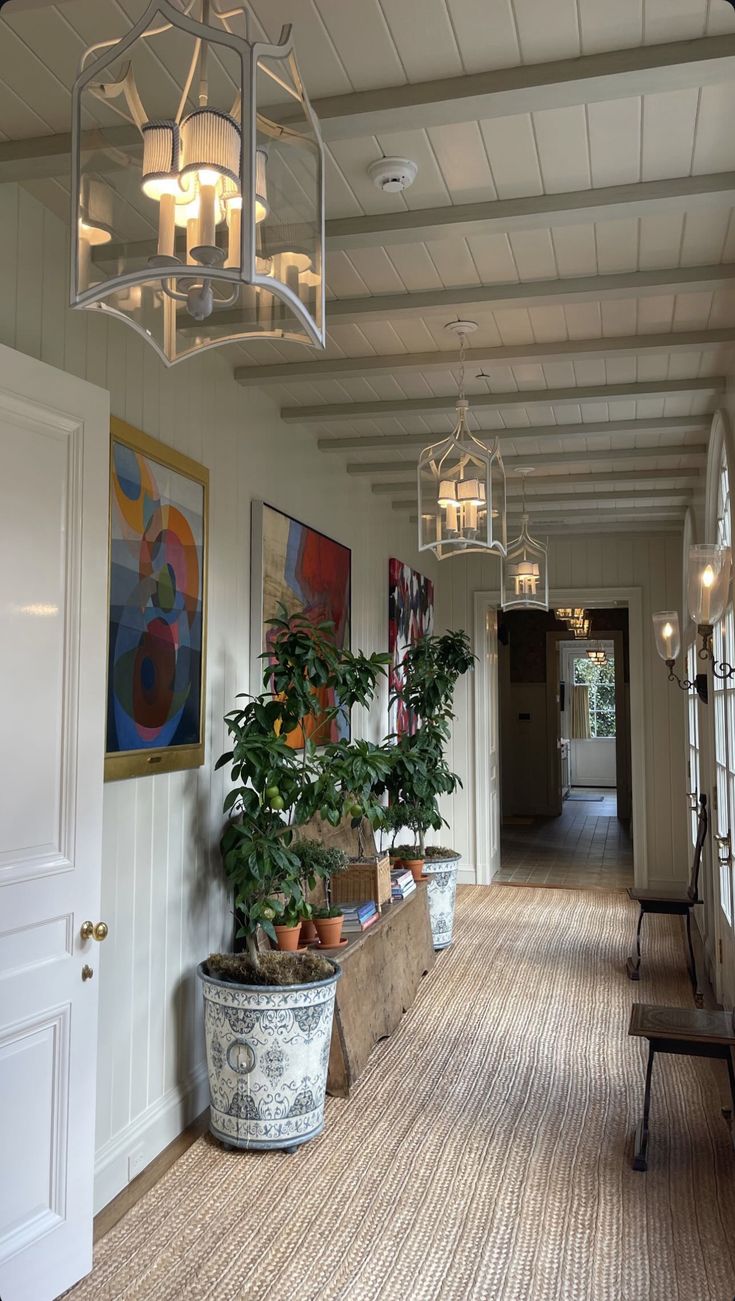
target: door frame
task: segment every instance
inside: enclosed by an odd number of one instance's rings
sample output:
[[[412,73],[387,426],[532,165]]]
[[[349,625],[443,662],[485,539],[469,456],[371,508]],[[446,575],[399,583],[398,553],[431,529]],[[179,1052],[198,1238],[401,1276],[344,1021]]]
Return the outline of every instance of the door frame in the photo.
[[[630,741],[632,808],[631,825],[633,842],[635,887],[644,888],[648,885],[648,850],[645,813],[646,767],[645,761],[643,631],[642,592],[640,587],[617,587],[597,588],[562,587],[549,590],[549,607],[584,606],[588,608],[606,608],[613,604],[628,607],[630,672]],[[476,815],[476,879],[478,884],[489,884],[489,834],[486,815],[479,812],[486,809],[485,793],[489,779],[487,750],[485,745],[487,725],[482,716],[489,699],[489,684],[483,680],[487,673],[487,647],[485,613],[488,607],[500,608],[500,594],[498,588],[474,592],[474,650],[478,658],[474,688],[475,767],[473,792]]]

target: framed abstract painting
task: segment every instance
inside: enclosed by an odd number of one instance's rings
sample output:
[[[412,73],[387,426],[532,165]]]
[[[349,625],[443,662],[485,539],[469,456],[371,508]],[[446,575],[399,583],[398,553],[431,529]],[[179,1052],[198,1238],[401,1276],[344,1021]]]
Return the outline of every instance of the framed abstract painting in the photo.
[[[105,778],[109,780],[196,767],[204,763],[208,472],[203,466],[118,420],[111,421],[110,501],[110,554],[107,711]]]
[[[403,681],[402,664],[407,649],[423,636],[432,633],[434,625],[434,589],[432,581],[399,560],[391,557],[389,563],[389,652],[391,656],[390,681],[391,697]],[[392,699],[389,723],[390,731],[401,736],[411,733],[415,730],[415,721],[410,720],[404,705]]]
[[[351,549],[264,502],[254,500],[252,514],[252,583],[251,644],[252,690],[254,695],[263,690],[263,660],[259,657],[268,650],[268,621],[284,606],[289,614],[302,611],[315,624],[328,621],[334,624],[335,643],[341,648],[349,649],[351,633]],[[342,714],[330,720],[317,714],[308,738],[318,745],[350,737],[350,722]],[[292,748],[303,749],[303,733],[298,728],[287,739]],[[325,691],[322,703],[325,711],[334,707],[333,693]]]

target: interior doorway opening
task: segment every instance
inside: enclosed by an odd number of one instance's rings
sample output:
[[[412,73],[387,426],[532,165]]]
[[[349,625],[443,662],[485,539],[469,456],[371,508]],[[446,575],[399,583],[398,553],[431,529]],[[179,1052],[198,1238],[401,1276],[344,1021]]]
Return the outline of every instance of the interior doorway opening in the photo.
[[[500,617],[498,636],[499,643],[501,812],[500,867],[493,879],[507,883],[620,889],[633,884],[633,868],[628,609],[615,607],[589,611],[592,623],[588,640],[575,640],[551,612],[515,611]]]

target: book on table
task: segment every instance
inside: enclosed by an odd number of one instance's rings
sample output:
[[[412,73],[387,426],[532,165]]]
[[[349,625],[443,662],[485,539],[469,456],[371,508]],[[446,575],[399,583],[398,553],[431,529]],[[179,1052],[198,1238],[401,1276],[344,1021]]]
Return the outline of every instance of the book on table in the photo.
[[[377,905],[374,900],[367,900],[352,904],[341,905],[343,917],[343,932],[358,932],[365,929],[375,921],[379,915]]]

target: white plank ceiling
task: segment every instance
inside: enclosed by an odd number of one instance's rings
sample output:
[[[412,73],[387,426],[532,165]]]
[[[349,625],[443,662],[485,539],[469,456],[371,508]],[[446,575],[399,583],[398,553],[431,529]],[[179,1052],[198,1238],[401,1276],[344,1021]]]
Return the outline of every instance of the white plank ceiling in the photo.
[[[343,456],[350,472],[368,474],[379,492],[394,493],[398,508],[410,510],[411,476],[422,439],[447,433],[451,425],[454,341],[442,327],[458,313],[478,322],[467,384],[475,430],[498,431],[511,468],[532,460],[537,470],[528,492],[565,501],[580,498],[579,519],[595,493],[601,517],[626,512],[678,522],[701,474],[708,424],[734,357],[735,310],[735,12],[725,0],[404,0],[251,0],[251,31],[256,38],[277,39],[282,24],[293,22],[302,72],[312,100],[325,101],[325,119],[349,115],[362,95],[354,124],[327,131],[328,345],[324,354],[267,342],[229,348],[239,379],[269,385],[289,418],[309,421],[325,454]],[[0,141],[17,141],[68,132],[71,82],[85,44],[124,33],[144,8],[144,0],[62,0],[57,4],[0,19]],[[452,110],[386,128],[380,91],[542,64],[552,65],[548,82],[567,87],[531,111],[479,116]],[[401,195],[383,194],[368,179],[367,165],[384,155],[406,156],[419,164],[416,182]],[[174,41],[170,57],[151,53],[141,87],[164,105],[182,83],[183,67]],[[681,42],[667,64],[637,71],[634,90],[617,53]],[[68,168],[62,157],[58,173],[43,180],[17,176],[56,212],[67,212]],[[569,64],[555,70],[553,64],[592,57],[589,76],[605,78],[602,98]],[[541,201],[557,194],[565,196],[550,212]],[[96,121],[111,121],[101,104]],[[140,239],[152,233],[141,220]]]

